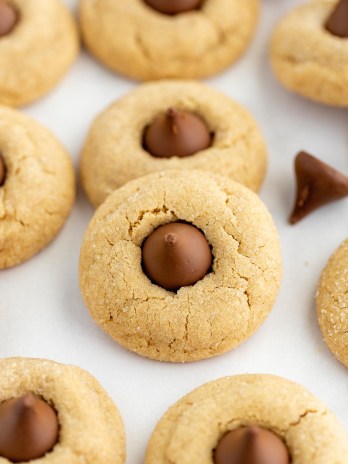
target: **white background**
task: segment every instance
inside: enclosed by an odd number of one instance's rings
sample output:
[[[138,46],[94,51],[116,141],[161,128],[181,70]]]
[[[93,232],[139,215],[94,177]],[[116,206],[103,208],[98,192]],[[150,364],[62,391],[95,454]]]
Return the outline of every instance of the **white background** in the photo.
[[[126,351],[118,346],[93,323],[83,305],[78,286],[78,256],[83,234],[93,212],[80,188],[72,215],[61,233],[49,247],[26,263],[1,273],[0,282],[0,357],[20,356],[43,357],[84,367],[98,378],[120,408],[127,429],[127,464],[142,464],[147,442],[157,421],[169,406],[194,387],[222,376],[251,372],[276,374],[296,381],[304,385],[325,402],[338,416],[348,430],[348,371],[336,361],[324,344],[317,324],[314,300],[318,278],[331,253],[348,236],[347,217],[348,199],[323,208],[295,226],[288,225],[287,221],[294,199],[293,158],[300,149],[305,149],[348,174],[348,131],[346,110],[327,108],[292,95],[280,87],[272,75],[267,60],[268,41],[274,21],[300,0],[262,0],[262,16],[255,40],[245,56],[234,66],[224,73],[206,82],[245,105],[259,121],[268,144],[270,156],[269,171],[260,195],[271,211],[281,236],[284,260],[284,276],[281,292],[274,310],[262,328],[240,348],[221,357],[192,364],[174,365],[147,360]],[[84,52],[63,81],[52,93],[36,104],[26,108],[25,112],[49,127],[68,148],[77,168],[80,149],[92,120],[107,105],[133,88],[135,83],[110,73]],[[70,7],[75,8],[77,0],[65,0]]]

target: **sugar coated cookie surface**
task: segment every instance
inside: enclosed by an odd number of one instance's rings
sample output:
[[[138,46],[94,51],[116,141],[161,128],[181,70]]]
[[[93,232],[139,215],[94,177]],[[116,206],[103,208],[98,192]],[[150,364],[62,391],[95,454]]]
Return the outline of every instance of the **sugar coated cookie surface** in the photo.
[[[12,106],[20,106],[31,102],[42,96],[56,85],[66,72],[76,57],[79,49],[79,43],[77,29],[72,16],[62,0],[0,0],[0,51],[0,104]]]
[[[80,16],[84,41],[91,52],[103,63],[112,69],[127,76],[142,80],[166,78],[197,78],[217,73],[235,61],[245,50],[249,44],[257,23],[259,8],[259,0],[204,0],[203,2],[191,1],[192,7],[173,15],[159,10],[160,5],[180,3],[182,5],[186,2],[138,0],[117,1],[111,0],[80,0]]]
[[[75,196],[75,175],[70,157],[62,146],[46,128],[24,115],[7,107],[0,106],[0,269],[10,267],[25,261],[45,247],[59,232],[66,220],[71,210]]]
[[[99,382],[87,372],[77,367],[65,365],[42,359],[16,358],[0,359],[0,429],[5,433],[5,422],[9,414],[9,408],[5,403],[11,400],[20,403],[24,397],[27,411],[35,407],[37,416],[40,410],[34,403],[39,400],[44,402],[54,410],[58,424],[58,436],[53,448],[49,452],[34,461],[38,464],[78,464],[82,462],[100,464],[125,464],[125,436],[122,419],[117,408]],[[23,432],[31,434],[30,428],[35,426],[38,433],[42,417],[35,417],[32,413],[29,424],[28,415],[23,421],[16,448],[14,452],[18,455]],[[3,457],[5,452],[10,452],[0,438],[0,464],[8,464],[13,461]],[[12,426],[15,433],[14,423],[21,419],[18,405],[11,414],[11,420],[7,423]],[[33,441],[39,437],[34,433],[29,445],[33,446]],[[23,441],[23,448],[27,446],[27,442]],[[41,435],[46,432],[43,428]]]
[[[297,7],[281,20],[274,30],[271,46],[271,56],[272,66],[277,77],[283,85],[290,90],[310,99],[326,104],[340,106],[348,106],[348,43],[347,39],[334,34],[328,30],[328,21],[338,4],[338,0],[316,0]]]
[[[317,296],[317,311],[320,327],[326,343],[329,348],[338,360],[348,367],[348,241],[345,241],[333,255],[329,261],[321,276]]]
[[[169,409],[159,422],[149,442],[145,464],[189,464],[193,462],[199,462],[203,464],[216,464],[216,450],[221,440],[227,433],[249,427],[258,427],[272,433],[282,441],[288,450],[290,462],[296,464],[328,464],[326,463],[347,464],[348,436],[332,413],[316,398],[301,386],[286,379],[269,375],[259,375],[255,374],[222,378],[199,387],[181,399]],[[227,460],[223,462],[286,462],[284,456],[281,460],[268,457],[268,461]],[[261,445],[256,443],[255,451],[261,451]],[[250,452],[245,457],[258,457]],[[271,452],[268,445],[265,451]],[[255,440],[251,440],[251,444],[255,444]]]
[[[95,120],[84,145],[81,160],[81,169],[82,181],[89,198],[95,207],[101,204],[110,193],[127,182],[147,174],[168,169],[197,169],[226,176],[256,191],[260,188],[266,170],[267,158],[265,143],[257,124],[250,114],[240,105],[219,92],[198,82],[173,80],[156,83],[143,84],[112,105]],[[195,116],[206,126],[210,140],[206,140],[200,126],[191,119]],[[159,144],[154,156],[149,151]],[[166,117],[168,128],[164,127],[166,121],[160,120]],[[153,131],[148,129],[154,125]]]
[[[281,260],[278,236],[269,213],[256,194],[229,179],[196,171],[168,171],[142,177],[115,191],[98,209],[85,235],[80,258],[80,288],[88,310],[99,326],[124,347],[141,355],[155,359],[176,362],[192,361],[219,355],[235,347],[252,335],[262,323],[272,308],[279,289],[281,274]],[[187,233],[176,230],[154,236],[166,224],[176,225],[185,224],[197,229],[203,236],[199,249],[194,254]],[[180,287],[180,283],[193,271],[197,274],[192,284]],[[145,243],[151,236],[153,240],[149,252],[150,259],[144,262]],[[204,241],[208,243],[212,256],[211,269]],[[154,272],[162,269],[157,282]],[[171,279],[167,283],[167,273]]]

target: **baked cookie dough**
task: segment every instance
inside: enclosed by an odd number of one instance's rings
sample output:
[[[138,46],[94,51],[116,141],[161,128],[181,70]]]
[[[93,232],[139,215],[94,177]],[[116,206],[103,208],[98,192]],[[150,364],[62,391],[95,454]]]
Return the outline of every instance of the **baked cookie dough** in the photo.
[[[259,189],[265,174],[267,159],[267,154],[264,140],[256,123],[247,111],[238,104],[215,90],[196,82],[175,80],[144,84],[112,105],[95,120],[85,143],[81,160],[81,174],[84,187],[90,200],[94,206],[100,205],[110,193],[127,182],[147,174],[168,169],[198,169],[226,176],[245,185],[255,191]],[[200,117],[211,134],[211,145],[190,156],[179,157],[173,156],[168,158],[152,156],[144,145],[144,135],[148,127],[161,115],[173,108],[180,111],[185,111]]]
[[[0,269],[11,267],[28,259],[42,249],[56,236],[68,217],[74,201],[75,193],[75,177],[73,167],[69,156],[61,145],[46,128],[15,110],[0,106]]]
[[[347,39],[334,34],[327,29],[329,19],[338,4],[337,0],[316,0],[297,7],[281,20],[275,29],[271,44],[271,60],[273,69],[280,82],[288,89],[303,96],[325,104],[339,106],[348,106],[348,43]]]
[[[218,355],[234,348],[253,334],[260,326],[272,308],[279,289],[281,276],[281,259],[278,235],[270,215],[258,196],[241,185],[226,178],[197,171],[166,171],[149,175],[130,182],[109,196],[96,212],[85,235],[80,255],[80,287],[86,305],[91,315],[100,327],[124,347],[143,356],[162,361],[179,362],[193,361]],[[194,284],[170,291],[152,282],[143,268],[144,243],[160,226],[171,223],[192,225],[203,234],[211,249],[212,257],[212,268]],[[163,272],[173,276],[184,272],[186,259],[191,260],[190,245],[186,257],[182,252],[188,236],[172,233],[167,236],[169,248],[176,241],[180,264],[174,259]],[[163,257],[159,254],[151,263],[163,266]],[[176,287],[168,282],[168,288]]]
[[[4,444],[3,434],[0,438],[0,464],[10,464],[19,460],[7,459],[4,455],[4,447],[7,453],[13,453],[19,457],[22,451],[28,453],[24,448],[29,445],[31,452],[36,442],[44,439],[39,436],[45,433],[42,424],[49,425],[53,420],[58,421],[58,433],[53,448],[45,454],[35,459],[36,464],[78,464],[82,463],[107,464],[123,464],[125,460],[125,435],[122,420],[117,408],[104,390],[94,377],[78,367],[60,364],[49,360],[21,358],[0,359],[0,429],[7,434],[10,427],[16,432],[16,423],[21,428],[15,449],[9,450],[10,436]],[[39,399],[54,411],[56,418],[45,418],[48,413],[39,409],[44,407],[36,404]],[[23,439],[23,432],[32,438],[29,442]],[[5,404],[12,400],[17,402],[17,406]],[[22,457],[21,461],[35,462]],[[18,443],[23,444],[23,450],[19,449]]]
[[[54,87],[61,79],[76,57],[79,49],[79,42],[77,30],[73,19],[68,9],[61,0],[0,0],[0,17],[3,11],[3,17],[2,28],[0,21],[0,104],[14,106],[21,106],[36,100]]]
[[[348,277],[347,273],[348,265],[348,239],[338,248],[329,261],[321,276],[316,299],[317,305],[317,311],[319,324],[326,344],[331,351],[339,361],[348,367]]]
[[[187,395],[170,408],[159,422],[149,442],[145,464],[189,464],[193,462],[204,464],[215,464],[216,450],[222,438],[231,431],[250,426],[257,426],[269,431],[280,438],[288,449],[291,463],[296,464],[347,464],[348,437],[335,417],[323,404],[300,385],[281,378],[268,375],[242,375],[233,377],[222,378],[202,386]],[[257,461],[255,454],[248,453],[249,460],[227,460],[219,462],[286,462],[275,459]],[[253,451],[262,451],[262,444],[251,440]]]
[[[214,74],[222,70],[238,59],[248,46],[256,27],[259,11],[259,0],[205,0],[201,2],[190,2],[202,5],[177,15],[170,15],[159,12],[153,5],[178,4],[182,5],[186,2],[131,0],[124,2],[111,0],[80,0],[80,17],[83,36],[86,46],[101,62],[113,70],[135,79],[148,80],[166,78],[197,78]]]

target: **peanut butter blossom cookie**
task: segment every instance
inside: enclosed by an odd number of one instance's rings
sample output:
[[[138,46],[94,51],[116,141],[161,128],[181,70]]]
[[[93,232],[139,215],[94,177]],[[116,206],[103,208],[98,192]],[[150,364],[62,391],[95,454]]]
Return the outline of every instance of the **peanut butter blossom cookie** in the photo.
[[[329,261],[321,276],[317,296],[317,311],[320,327],[326,343],[329,348],[338,360],[348,367],[348,241],[345,241],[333,255]]]
[[[18,106],[26,104],[40,97],[53,88],[63,76],[77,55],[79,47],[77,30],[73,19],[69,11],[61,0],[0,0],[0,104]]]
[[[276,75],[282,84],[290,90],[310,99],[330,105],[343,106],[348,106],[348,0],[315,0],[307,3],[294,9],[278,24],[273,35],[271,47],[271,55],[272,65]]]
[[[110,68],[127,76],[142,80],[148,80],[172,77],[179,78],[195,78],[214,74],[222,70],[238,59],[248,46],[256,27],[259,10],[259,0],[129,0],[125,1],[103,0],[80,0],[80,17],[84,41],[91,52],[103,63]]]
[[[90,131],[83,150],[81,162],[82,182],[90,200],[96,206],[100,205],[110,193],[127,182],[147,174],[168,169],[197,169],[227,176],[245,185],[255,191],[259,189],[265,174],[267,159],[265,143],[256,122],[245,109],[224,95],[200,83],[189,81],[161,81],[163,82],[144,84],[112,105],[96,119]]]
[[[80,287],[88,310],[99,326],[124,347],[139,354],[153,359],[176,362],[193,361],[218,355],[235,347],[252,335],[263,322],[271,309],[279,289],[281,273],[281,260],[278,235],[268,212],[256,194],[229,179],[196,171],[167,171],[149,175],[133,181],[111,194],[97,211],[85,235],[80,258]]]
[[[45,247],[58,233],[65,222],[71,210],[75,195],[75,176],[70,158],[60,143],[53,137],[49,131],[26,116],[14,110],[0,106],[0,269],[7,268],[25,261]]]
[[[284,379],[268,375],[243,375],[223,378],[202,386],[187,395],[170,408],[159,422],[149,442],[145,464],[188,464],[192,463],[213,464],[324,464],[330,463],[347,464],[348,437],[332,413],[317,399],[301,386]]]
[[[98,382],[87,372],[77,367],[59,364],[52,361],[25,358],[0,359],[0,464],[34,462],[38,464],[76,464],[81,463],[108,464],[123,464],[125,460],[125,435],[122,420],[117,408]]]

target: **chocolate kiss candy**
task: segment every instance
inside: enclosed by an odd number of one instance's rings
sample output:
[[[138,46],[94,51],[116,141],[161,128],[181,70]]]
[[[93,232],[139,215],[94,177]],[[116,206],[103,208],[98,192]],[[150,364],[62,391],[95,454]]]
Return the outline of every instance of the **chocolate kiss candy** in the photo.
[[[211,146],[211,135],[209,129],[204,121],[195,114],[185,111],[169,108],[166,113],[159,116],[146,128],[144,138],[144,147],[152,156],[165,158],[174,157],[183,157],[190,156]]]
[[[183,223],[176,222],[161,226],[154,231],[144,242],[142,251],[143,267],[146,274],[152,282],[165,289],[175,291],[182,287],[193,285],[204,277],[210,270],[212,263],[212,255],[209,244],[202,232],[192,225]]]
[[[293,212],[290,218],[290,223],[295,224],[311,212],[325,204],[348,196],[348,177],[342,174],[313,156],[305,152],[300,152],[297,156],[295,162],[295,169],[297,181],[297,193],[296,200]]]
[[[18,13],[15,7],[11,3],[6,0],[0,0],[0,37],[6,36],[6,35],[10,34],[16,25],[19,19]]]
[[[348,38],[348,0],[340,0],[335,7],[325,25],[326,30],[332,34],[339,37],[344,38]]]
[[[196,9],[200,7],[202,0],[145,0],[145,3],[154,9],[161,13],[169,15],[174,15]]]
[[[21,397],[8,400],[0,404],[0,456],[6,458],[10,461],[15,462],[19,462],[28,461],[42,457],[53,448],[57,441],[58,437],[58,421],[57,416],[53,408],[33,394],[28,394]]]
[[[4,159],[1,153],[0,154],[0,187],[4,184],[6,176],[6,167]]]
[[[290,464],[290,459],[288,451],[282,440],[275,434],[265,429],[256,426],[240,428],[230,432],[223,436],[216,448],[214,456],[214,460],[215,464]]]

